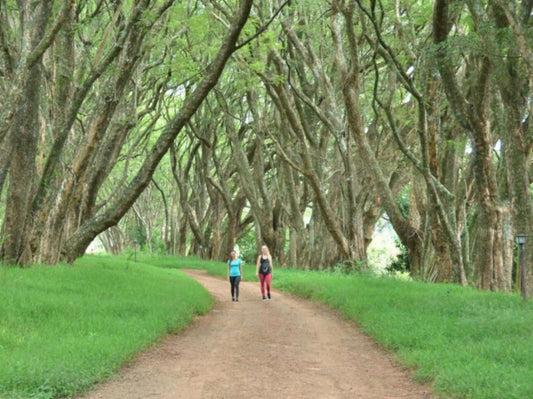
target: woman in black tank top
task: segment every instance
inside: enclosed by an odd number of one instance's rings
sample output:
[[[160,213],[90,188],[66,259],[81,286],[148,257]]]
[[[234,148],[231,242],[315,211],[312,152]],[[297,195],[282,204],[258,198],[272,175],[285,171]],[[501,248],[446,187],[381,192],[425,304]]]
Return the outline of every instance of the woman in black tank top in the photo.
[[[273,269],[272,258],[269,251],[267,245],[262,246],[261,254],[258,256],[256,266],[256,276],[258,276],[260,280],[260,285],[262,297],[262,300],[271,299],[271,282],[273,275]]]

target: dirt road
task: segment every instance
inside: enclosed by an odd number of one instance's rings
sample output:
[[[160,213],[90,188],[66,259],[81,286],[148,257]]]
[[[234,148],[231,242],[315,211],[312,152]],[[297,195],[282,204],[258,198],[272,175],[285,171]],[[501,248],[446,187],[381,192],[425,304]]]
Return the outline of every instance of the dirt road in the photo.
[[[194,278],[204,285],[214,296],[216,302],[211,313],[200,317],[188,328],[178,335],[169,336],[155,349],[143,353],[130,365],[121,370],[118,378],[98,386],[86,399],[153,398],[178,399],[212,398],[221,399],[260,398],[271,399],[288,398],[292,399],[359,398],[363,399],[432,398],[431,389],[412,382],[408,373],[394,363],[393,359],[354,326],[324,306],[274,291],[272,301],[261,301],[258,282],[241,282],[240,302],[231,302],[228,282],[199,271],[186,271]]]

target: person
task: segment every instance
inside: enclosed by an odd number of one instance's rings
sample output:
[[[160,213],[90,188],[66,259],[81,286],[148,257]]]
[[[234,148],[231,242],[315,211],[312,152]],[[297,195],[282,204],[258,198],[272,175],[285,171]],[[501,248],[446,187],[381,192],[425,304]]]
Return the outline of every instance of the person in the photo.
[[[258,256],[256,266],[256,276],[258,276],[260,280],[260,285],[262,297],[262,300],[271,299],[271,282],[273,275],[273,266],[272,257],[267,246],[263,245],[261,250],[261,254]],[[264,295],[266,290],[266,296]]]
[[[227,278],[229,279],[231,286],[231,291],[232,301],[239,301],[239,284],[243,276],[242,259],[238,258],[235,250],[230,251],[230,258],[227,262],[228,266],[227,271]]]

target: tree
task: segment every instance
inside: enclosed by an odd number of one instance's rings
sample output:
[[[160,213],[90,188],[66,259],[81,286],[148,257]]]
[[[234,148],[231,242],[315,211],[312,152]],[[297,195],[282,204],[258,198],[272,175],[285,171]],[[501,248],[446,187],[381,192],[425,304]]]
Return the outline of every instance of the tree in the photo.
[[[510,186],[513,215],[514,229],[516,233],[524,233],[529,237],[533,237],[533,199],[530,188],[532,181],[529,164],[533,140],[533,132],[530,121],[532,109],[528,99],[533,91],[533,66],[530,61],[532,52],[531,46],[526,39],[525,32],[530,21],[533,2],[524,2],[520,5],[511,6],[505,2],[497,1],[492,7],[492,11],[495,29],[491,44],[496,44],[498,53],[504,61],[497,60],[493,61],[498,77],[497,81],[506,116],[503,129],[504,151],[507,166],[506,171]],[[525,253],[527,296],[533,296],[533,250]],[[512,238],[507,235],[507,241]]]
[[[64,1],[54,20],[52,2],[46,2],[32,12],[29,5],[4,9],[2,39],[5,75],[9,72],[15,77],[9,89],[13,95],[12,110],[8,109],[2,130],[7,141],[17,140],[9,165],[10,176],[3,230],[4,235],[3,254],[5,262],[24,264],[33,261],[55,263],[60,257],[71,261],[82,254],[94,237],[119,221],[150,182],[156,167],[176,137],[217,82],[229,57],[237,48],[238,37],[249,15],[252,1],[241,1],[225,37],[211,60],[159,137],[151,143],[139,170],[130,179],[115,190],[102,206],[96,203],[101,188],[120,156],[123,145],[140,122],[133,125],[126,123],[128,105],[127,98],[132,91],[131,82],[140,67],[146,72],[162,64],[163,73],[145,74],[148,81],[157,75],[161,80],[148,101],[144,113],[137,108],[131,110],[138,121],[143,120],[145,132],[151,131],[159,118],[158,112],[150,109],[158,104],[169,83],[165,78],[173,72],[167,66],[169,47],[148,51],[147,33],[151,32],[160,38],[178,27],[170,24],[169,14],[173,1],[155,2],[145,0],[130,6],[122,1],[107,5],[90,1],[81,2],[72,14],[72,2]],[[81,20],[83,28],[76,35],[65,32],[66,44],[58,45],[60,54],[66,54],[70,48],[78,49],[76,70],[56,68],[58,72],[71,73],[58,81],[67,87],[57,88],[57,92],[67,96],[67,110],[58,110],[64,117],[53,117],[61,125],[53,126],[56,132],[51,139],[41,139],[39,122],[45,98],[37,91],[43,78],[41,61],[45,69],[54,63],[48,60],[46,51],[54,42],[55,36],[69,16],[72,20]],[[16,44],[7,42],[19,28],[24,34],[23,51],[12,51]],[[83,106],[88,106],[89,117],[80,121],[81,129],[73,128]],[[44,165],[41,173],[37,174],[37,150],[43,148]],[[11,13],[22,14],[20,26],[15,26]],[[91,36],[101,39],[97,48],[92,44]],[[75,87],[66,84],[65,80],[81,83]],[[59,168],[68,164],[66,175]],[[24,110],[26,127],[20,121]],[[32,18],[40,24],[26,24]],[[19,65],[18,70],[10,71],[13,65]],[[24,104],[32,109],[22,109],[19,104]],[[199,7],[189,12],[203,12]],[[29,183],[21,186],[20,181]]]

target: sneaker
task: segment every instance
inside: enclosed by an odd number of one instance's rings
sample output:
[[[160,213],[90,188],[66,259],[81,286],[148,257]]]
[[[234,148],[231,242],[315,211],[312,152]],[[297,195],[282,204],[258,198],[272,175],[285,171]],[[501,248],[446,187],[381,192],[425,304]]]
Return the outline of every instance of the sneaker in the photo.
[[[235,298],[232,297],[232,301],[235,301]]]
[[[239,300],[237,297],[235,301],[238,302]]]
[[[264,295],[262,298],[263,301],[267,299],[266,298]]]
[[[271,294],[270,293],[266,294],[268,295],[268,299],[271,300]]]

